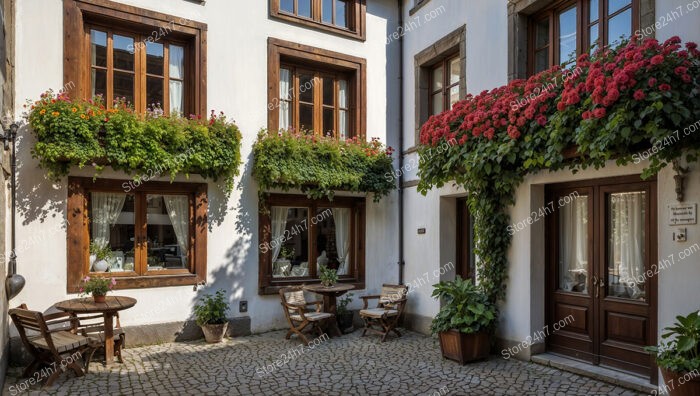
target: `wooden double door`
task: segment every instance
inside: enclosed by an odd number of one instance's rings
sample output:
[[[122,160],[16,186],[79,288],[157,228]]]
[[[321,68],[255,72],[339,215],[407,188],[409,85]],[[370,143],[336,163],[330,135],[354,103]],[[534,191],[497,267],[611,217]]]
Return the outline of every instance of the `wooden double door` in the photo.
[[[657,255],[656,180],[644,181],[637,176],[603,179],[546,186],[546,204],[552,209],[546,218],[546,246],[547,270],[546,317],[550,332],[546,342],[549,351],[566,355],[597,365],[607,366],[639,374],[655,382],[657,370],[652,357],[642,348],[656,344],[657,275],[654,271]]]

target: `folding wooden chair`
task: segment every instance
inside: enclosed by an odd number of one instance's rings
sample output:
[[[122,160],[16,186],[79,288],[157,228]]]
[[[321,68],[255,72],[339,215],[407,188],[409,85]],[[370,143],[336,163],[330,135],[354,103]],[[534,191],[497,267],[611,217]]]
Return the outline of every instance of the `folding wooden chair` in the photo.
[[[85,364],[85,371],[89,373],[89,365],[95,352],[100,349],[104,349],[105,344],[104,327],[104,317],[100,314],[88,314],[82,316],[78,315],[74,316],[78,321],[78,325],[73,329],[80,335],[90,338],[97,347],[90,351]],[[118,311],[115,315],[116,321],[113,332],[114,336],[114,353],[120,363],[124,363],[122,353],[126,343],[125,334],[120,324]]]
[[[33,355],[33,361],[23,372],[24,377],[30,376],[43,366],[49,367],[51,373],[46,382],[46,386],[51,386],[61,373],[66,369],[72,369],[78,377],[85,375],[83,370],[74,357],[76,352],[84,360],[95,346],[88,337],[76,334],[71,331],[76,325],[76,318],[67,313],[63,312],[44,315],[40,312],[28,310],[24,303],[17,308],[10,309],[9,314],[19,333],[24,346]],[[28,331],[39,334],[29,335]],[[71,326],[65,326],[66,322]]]
[[[384,342],[389,333],[393,332],[400,338],[401,334],[396,328],[405,308],[406,300],[408,289],[408,285],[398,285],[384,284],[380,295],[374,295],[362,296],[363,304],[363,308],[360,312],[360,317],[365,321],[365,326],[362,337],[369,331],[377,333],[382,335],[381,342]],[[368,301],[371,299],[379,299],[376,308],[368,308]]]
[[[297,334],[305,344],[310,343],[303,332],[307,326],[311,326],[311,330],[316,332],[319,336],[324,333],[321,324],[329,320],[335,320],[335,315],[331,313],[322,312],[323,301],[306,302],[302,287],[287,287],[279,291],[284,312],[290,328],[285,337],[289,340],[292,334]],[[307,312],[306,306],[316,305],[316,310],[312,312]]]

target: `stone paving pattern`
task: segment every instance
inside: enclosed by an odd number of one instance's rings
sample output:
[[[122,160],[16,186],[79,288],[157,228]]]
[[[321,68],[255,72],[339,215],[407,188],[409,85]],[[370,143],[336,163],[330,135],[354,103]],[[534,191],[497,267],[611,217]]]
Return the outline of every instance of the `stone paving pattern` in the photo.
[[[283,330],[263,334],[230,339],[220,344],[207,344],[202,341],[164,344],[125,350],[125,364],[115,363],[109,370],[96,361],[91,364],[89,374],[77,378],[72,372],[62,375],[51,388],[43,389],[36,385],[21,393],[27,395],[331,395],[609,395],[639,395],[633,391],[548,367],[495,356],[486,361],[461,366],[457,363],[442,359],[437,339],[409,332],[399,339],[393,337],[381,344],[377,336],[360,337],[361,331],[321,342],[313,349],[305,348],[303,353],[298,352],[300,343],[294,338],[285,341]],[[3,395],[21,394],[12,386],[22,382],[20,367],[9,367]],[[282,354],[297,355],[288,362],[265,375],[262,367],[275,364]]]

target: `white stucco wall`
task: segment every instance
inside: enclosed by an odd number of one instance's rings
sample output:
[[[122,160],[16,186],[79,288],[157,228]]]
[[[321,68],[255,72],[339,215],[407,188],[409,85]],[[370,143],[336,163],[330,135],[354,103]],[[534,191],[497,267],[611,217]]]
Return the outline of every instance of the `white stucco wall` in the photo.
[[[398,65],[386,61],[398,57],[398,47],[386,48],[386,35],[397,25],[396,3],[390,0],[369,1],[367,7],[367,41],[363,42],[269,19],[267,1],[209,1],[203,6],[186,1],[156,2],[145,0],[125,0],[124,3],[208,24],[207,103],[210,108],[223,111],[236,122],[243,134],[242,175],[236,181],[236,189],[227,200],[214,183],[209,183],[210,207],[223,206],[227,210],[221,215],[210,212],[210,231],[208,237],[207,290],[222,288],[230,292],[231,317],[250,315],[253,333],[285,326],[277,296],[258,296],[258,244],[257,187],[250,174],[252,145],[260,128],[267,127],[267,37],[273,37],[365,58],[367,62],[367,135],[396,146],[399,108],[393,99],[398,91]],[[21,106],[25,99],[34,99],[50,87],[58,91],[63,85],[62,0],[26,0],[17,3],[17,100]],[[65,217],[67,192],[65,183],[50,184],[29,152],[33,142],[30,132],[26,127],[21,130],[22,139],[19,149],[19,211],[17,237],[19,245],[44,231],[57,229]],[[50,231],[40,243],[35,243],[19,255],[18,271],[27,277],[26,289],[12,301],[12,306],[26,302],[30,308],[44,310],[55,302],[76,296],[66,294],[66,231]],[[377,204],[367,199],[366,260],[366,293],[376,293],[383,283],[397,281],[396,193]],[[192,286],[123,290],[117,293],[138,298],[139,304],[121,315],[124,326],[184,320],[190,316],[196,294]],[[248,314],[238,313],[238,300],[248,300]],[[127,175],[107,170],[102,177],[128,179]],[[72,175],[91,175],[91,171],[74,169]],[[190,181],[201,181],[199,177],[193,176]],[[356,300],[351,308],[360,308]]]

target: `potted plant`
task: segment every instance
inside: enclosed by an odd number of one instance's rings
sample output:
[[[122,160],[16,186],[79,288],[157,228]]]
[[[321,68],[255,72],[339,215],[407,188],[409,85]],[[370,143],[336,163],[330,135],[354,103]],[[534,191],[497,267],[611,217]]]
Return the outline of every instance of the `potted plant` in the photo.
[[[90,261],[93,272],[106,272],[110,267],[108,260],[113,257],[113,253],[107,245],[103,246],[93,241],[90,244]]]
[[[229,305],[225,299],[224,290],[218,290],[214,295],[206,294],[201,298],[199,303],[194,307],[194,312],[197,324],[201,327],[205,337],[206,342],[211,343],[216,343],[221,342],[226,332],[228,324],[226,313],[229,309]]]
[[[353,293],[349,293],[338,300],[336,310],[336,315],[338,326],[341,331],[346,329],[350,329],[353,325],[353,319],[354,313],[347,308],[348,305],[352,300]]]
[[[116,278],[92,277],[86,276],[83,280],[83,284],[80,288],[81,295],[92,295],[95,303],[104,303],[106,294],[113,289],[116,284]]]
[[[444,304],[437,315],[432,321],[431,332],[439,335],[440,345],[443,357],[457,361],[463,364],[488,357],[490,346],[490,335],[497,317],[497,309],[495,304],[491,302],[482,289],[474,285],[470,280],[464,280],[458,275],[454,281],[444,281],[434,285],[433,297],[442,299]]]
[[[662,373],[665,382],[661,388],[672,396],[683,396],[700,395],[700,316],[697,311],[685,316],[677,316],[673,326],[665,328],[666,333],[662,334],[662,339],[671,341],[662,342],[660,346],[647,347],[646,350],[656,355],[656,361]]]
[[[319,277],[321,281],[322,285],[327,286],[325,287],[330,287],[334,285],[338,282],[338,278],[337,271],[333,269],[331,269],[324,265],[320,265],[319,268],[320,273]]]

